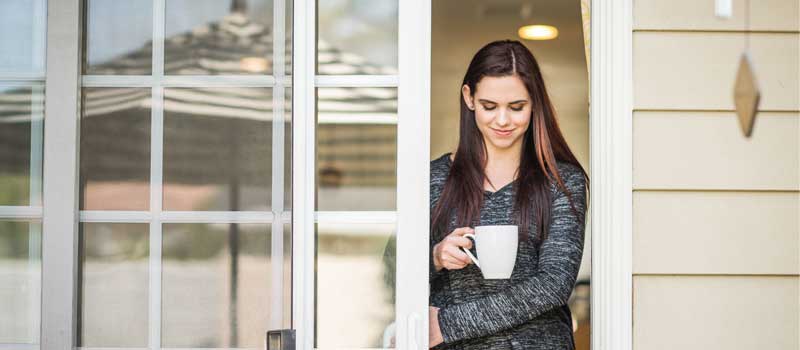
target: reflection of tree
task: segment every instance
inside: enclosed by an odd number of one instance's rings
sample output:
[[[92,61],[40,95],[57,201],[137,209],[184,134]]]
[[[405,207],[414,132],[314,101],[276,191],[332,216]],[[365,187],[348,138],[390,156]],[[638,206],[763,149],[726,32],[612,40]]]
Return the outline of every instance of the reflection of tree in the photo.
[[[395,234],[391,235],[388,240],[384,249],[382,261],[384,273],[383,274],[384,283],[389,293],[389,304],[393,306],[396,304],[396,231]],[[392,312],[386,323],[384,321],[384,327],[390,326],[395,320],[395,313]],[[379,340],[375,343],[379,344],[383,344],[383,334],[378,334]]]
[[[27,259],[29,256],[29,223],[27,222],[8,221],[2,220],[0,223],[0,258],[7,259]]]
[[[393,305],[395,304],[396,296],[396,285],[395,287],[396,279],[396,235],[391,235],[387,241],[383,254],[384,282],[390,292],[390,297],[389,302]]]

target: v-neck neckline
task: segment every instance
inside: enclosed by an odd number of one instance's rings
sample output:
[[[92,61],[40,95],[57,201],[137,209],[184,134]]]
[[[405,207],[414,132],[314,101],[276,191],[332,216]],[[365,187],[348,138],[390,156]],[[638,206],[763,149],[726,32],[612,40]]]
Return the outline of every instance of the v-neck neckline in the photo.
[[[518,178],[515,178],[515,179],[508,183],[502,186],[502,187],[495,191],[491,191],[484,189],[484,193],[490,196],[492,196],[502,191],[511,186],[518,181]],[[445,154],[446,161],[447,159],[448,168],[452,167],[453,162],[450,156],[453,152],[449,152]]]

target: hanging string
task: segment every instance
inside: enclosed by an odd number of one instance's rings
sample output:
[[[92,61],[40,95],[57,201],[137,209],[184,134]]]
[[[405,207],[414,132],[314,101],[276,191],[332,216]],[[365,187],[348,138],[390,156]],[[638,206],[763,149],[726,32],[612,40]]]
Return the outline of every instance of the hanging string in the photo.
[[[746,0],[745,3],[746,8],[745,9],[745,34],[744,32],[745,38],[745,51],[748,55],[750,51],[750,0]]]

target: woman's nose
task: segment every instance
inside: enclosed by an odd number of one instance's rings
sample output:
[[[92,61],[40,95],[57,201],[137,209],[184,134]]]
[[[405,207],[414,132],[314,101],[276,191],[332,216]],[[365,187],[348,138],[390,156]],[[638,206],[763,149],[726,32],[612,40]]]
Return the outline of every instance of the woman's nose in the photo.
[[[510,120],[510,119],[507,114],[507,112],[505,108],[501,108],[498,113],[497,122],[498,126],[504,126],[509,124]]]

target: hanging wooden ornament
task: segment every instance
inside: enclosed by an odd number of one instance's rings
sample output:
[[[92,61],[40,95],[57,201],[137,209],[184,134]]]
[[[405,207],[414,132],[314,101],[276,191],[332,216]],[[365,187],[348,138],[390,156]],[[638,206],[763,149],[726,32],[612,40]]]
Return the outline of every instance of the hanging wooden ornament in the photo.
[[[740,58],[738,70],[734,90],[734,99],[735,107],[741,129],[746,138],[751,136],[754,123],[757,112],[760,99],[760,93],[750,59],[748,52],[743,52]]]
[[[750,1],[746,0],[745,9],[745,40],[744,51],[740,57],[738,70],[736,80],[734,86],[734,102],[741,129],[746,138],[751,136],[758,109],[760,98],[760,93],[752,63],[749,53],[750,49],[749,21],[750,17]]]

